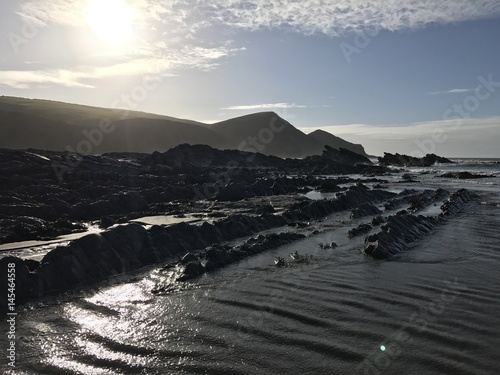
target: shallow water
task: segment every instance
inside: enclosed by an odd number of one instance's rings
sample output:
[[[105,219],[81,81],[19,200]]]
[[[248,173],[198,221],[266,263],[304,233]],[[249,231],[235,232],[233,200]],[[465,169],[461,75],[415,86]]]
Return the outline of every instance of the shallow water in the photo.
[[[150,291],[158,282],[169,283],[169,274],[150,268],[110,281],[103,285],[47,299],[27,306],[17,317],[18,374],[416,374],[499,374],[500,362],[498,351],[500,344],[500,233],[500,199],[499,178],[471,182],[436,178],[430,173],[419,177],[418,189],[443,187],[452,191],[464,186],[479,192],[481,198],[407,251],[391,261],[378,261],[362,256],[361,249],[364,235],[349,241],[346,231],[370,218],[347,222],[347,213],[339,213],[313,225],[323,233],[278,249],[263,253],[188,283],[175,284],[171,294],[155,296]],[[276,256],[286,257],[295,250],[314,256],[313,261],[281,268],[271,266]],[[338,248],[323,250],[317,244],[334,241],[338,244]],[[388,188],[401,187],[396,183]]]
[[[26,259],[41,260],[45,254],[49,252],[58,246],[63,246],[69,243],[70,241],[78,239],[92,233],[100,233],[104,230],[97,226],[89,223],[86,231],[64,235],[63,235],[51,240],[41,241],[25,241],[8,243],[0,245],[0,257],[9,256],[14,256]]]

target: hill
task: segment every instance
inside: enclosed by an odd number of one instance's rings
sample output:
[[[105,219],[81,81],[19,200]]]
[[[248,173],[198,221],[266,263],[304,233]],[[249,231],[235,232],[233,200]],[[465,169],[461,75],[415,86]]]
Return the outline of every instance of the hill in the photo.
[[[350,143],[329,133],[317,131],[307,135],[273,112],[263,112],[231,119],[210,125],[189,120],[135,111],[124,112],[119,110],[42,100],[6,97],[0,97],[0,148],[9,149],[26,149],[30,148],[53,151],[71,151],[83,154],[99,154],[111,152],[132,152],[151,153],[155,151],[163,152],[181,144],[203,144],[219,149],[237,149],[282,157],[299,158],[321,154],[325,145],[336,149],[343,148],[366,156],[362,146]]]
[[[330,133],[326,132],[322,130],[317,130],[307,135],[311,138],[325,145],[327,145],[335,149],[343,148],[354,152],[362,155],[368,157],[362,145],[360,144],[354,144],[347,141]]]
[[[312,139],[273,112],[262,112],[231,119],[211,125],[210,129],[221,135],[225,135],[230,137],[235,141],[230,148],[240,148],[247,151],[256,151],[268,155],[273,155],[282,157],[299,158],[322,153],[323,145]]]

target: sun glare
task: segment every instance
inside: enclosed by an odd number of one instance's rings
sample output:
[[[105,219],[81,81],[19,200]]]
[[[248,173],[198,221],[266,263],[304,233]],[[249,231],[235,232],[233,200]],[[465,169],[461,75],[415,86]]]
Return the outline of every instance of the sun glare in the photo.
[[[128,41],[132,33],[133,9],[123,0],[89,0],[86,12],[86,18],[88,23],[100,39],[109,44],[115,45],[124,43]]]

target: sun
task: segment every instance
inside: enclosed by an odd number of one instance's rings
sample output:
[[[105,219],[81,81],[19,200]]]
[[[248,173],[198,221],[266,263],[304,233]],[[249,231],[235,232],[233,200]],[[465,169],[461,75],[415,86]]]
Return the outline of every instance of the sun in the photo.
[[[134,16],[133,9],[129,6],[125,0],[89,0],[86,10],[86,19],[88,23],[100,39],[111,45],[122,44],[126,43],[130,39],[132,32],[132,24]]]

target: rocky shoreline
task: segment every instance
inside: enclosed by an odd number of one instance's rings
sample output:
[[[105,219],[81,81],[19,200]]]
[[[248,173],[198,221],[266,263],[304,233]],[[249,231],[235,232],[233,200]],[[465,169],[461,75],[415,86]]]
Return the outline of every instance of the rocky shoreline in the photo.
[[[363,223],[349,231],[349,239],[366,235],[364,253],[375,258],[387,258],[407,248],[410,243],[428,233],[444,220],[444,216],[456,214],[473,198],[467,191],[456,192],[442,207],[442,215],[436,217],[414,216],[417,212],[448,197],[450,193],[442,189],[421,191],[407,190],[397,193],[385,190],[383,176],[391,176],[392,172],[384,167],[373,165],[367,158],[346,150],[326,148],[323,155],[299,159],[285,159],[236,151],[219,151],[206,146],[182,145],[162,154],[115,154],[81,157],[78,163],[58,176],[54,165],[68,165],[77,156],[54,152],[0,150],[0,222],[1,226],[0,243],[48,238],[84,230],[89,223],[99,224],[105,231],[86,235],[49,251],[40,261],[9,256],[0,259],[0,268],[4,274],[8,264],[16,264],[16,303],[22,303],[66,290],[92,284],[113,276],[140,269],[145,266],[166,263],[165,269],[175,268],[177,281],[186,281],[249,256],[315,235],[312,225],[335,213],[349,212],[350,221],[374,216],[371,224]],[[188,216],[198,218],[194,223],[183,222],[167,225],[142,225],[131,220],[150,215],[172,215],[181,219]],[[330,195],[329,199],[311,200],[304,195],[312,191]],[[237,246],[228,246],[227,242],[248,236],[252,237]],[[163,294],[169,287],[158,286],[153,292]],[[383,217],[383,211],[393,212],[404,206],[404,210]],[[258,233],[278,228],[280,232],[263,235]],[[378,233],[369,235],[378,225],[382,230]],[[347,174],[361,175],[362,179],[344,176]]]

